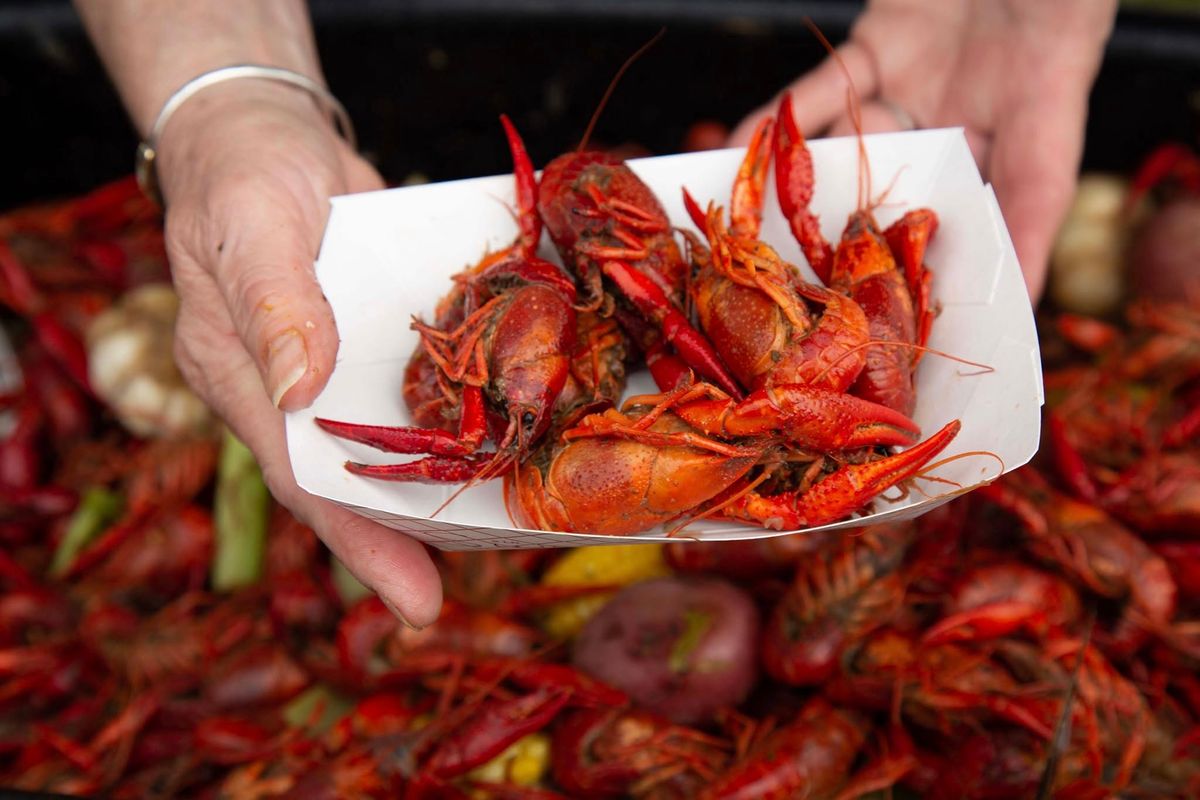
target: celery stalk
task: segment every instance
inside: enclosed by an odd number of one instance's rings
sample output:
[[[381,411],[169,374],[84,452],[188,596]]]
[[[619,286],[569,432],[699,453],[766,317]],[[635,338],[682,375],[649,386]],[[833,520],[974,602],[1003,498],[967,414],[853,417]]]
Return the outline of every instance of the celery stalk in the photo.
[[[331,576],[333,584],[341,600],[347,608],[353,605],[358,601],[372,594],[371,590],[365,586],[335,557],[331,557]]]
[[[123,498],[118,494],[101,487],[91,487],[84,493],[68,524],[64,534],[54,554],[50,568],[50,576],[60,577],[68,572],[80,552],[110,524],[119,517],[123,509]]]
[[[214,501],[215,550],[211,574],[214,591],[229,591],[255,584],[262,576],[270,503],[270,496],[255,458],[248,448],[226,429],[217,470],[217,482]]]

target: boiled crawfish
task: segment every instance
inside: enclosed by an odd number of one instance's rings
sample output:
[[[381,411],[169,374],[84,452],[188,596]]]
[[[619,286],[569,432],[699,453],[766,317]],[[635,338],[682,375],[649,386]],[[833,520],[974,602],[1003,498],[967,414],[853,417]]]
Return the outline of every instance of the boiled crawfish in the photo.
[[[1176,587],[1165,562],[1134,534],[1095,506],[1073,499],[1055,490],[1033,468],[1027,467],[980,489],[981,496],[990,499],[1016,515],[1026,532],[1029,549],[1043,559],[1060,567],[1078,583],[1099,595],[1125,601],[1124,611],[1104,644],[1108,652],[1124,657],[1138,650],[1154,631],[1164,629],[1174,614],[1176,603]]]
[[[544,168],[537,192],[537,209],[568,270],[576,277],[586,294],[585,309],[601,309],[633,324],[628,333],[641,332],[639,344],[646,348],[644,321],[650,321],[658,333],[650,336],[656,342],[660,334],[701,377],[715,383],[731,395],[740,396],[740,389],[706,339],[693,327],[683,312],[688,268],[672,235],[670,220],[650,188],[620,158],[604,152],[582,150],[557,157]]]
[[[870,192],[865,152],[862,157],[864,175],[860,177],[859,209],[852,214],[836,250],[825,241],[809,206],[813,192],[812,159],[795,118],[789,93],[781,98],[775,134],[776,185],[782,209],[814,272],[824,283],[854,299],[866,314],[873,347],[868,348],[864,370],[854,387],[855,393],[910,415],[916,403],[912,377],[920,351],[912,346],[924,346],[934,317],[929,305],[932,276],[923,263],[925,250],[937,227],[936,213],[928,209],[913,210],[882,232],[863,196]]]
[[[886,622],[903,607],[905,584],[900,567],[914,536],[913,525],[901,523],[864,528],[858,535],[840,539],[800,564],[790,588],[773,610],[764,632],[762,654],[764,667],[776,679],[792,685],[820,685],[838,670],[844,649]]]
[[[508,118],[502,118],[512,147],[520,233],[515,245],[482,259],[477,265],[456,277],[456,287],[439,304],[435,325],[414,321],[422,341],[405,374],[405,399],[418,422],[446,424],[457,419],[457,434],[438,428],[372,426],[318,419],[317,424],[334,435],[393,452],[427,454],[425,458],[405,464],[377,466],[348,462],[347,469],[358,474],[401,481],[462,482],[482,476],[497,477],[517,463],[549,428],[556,399],[567,381],[576,333],[575,286],[557,267],[535,256],[542,226],[535,210],[536,184],[531,163]],[[478,451],[490,429],[498,447],[494,453]]]
[[[857,797],[867,792],[890,787],[913,766],[912,760],[904,757],[874,764],[851,778],[852,768],[870,732],[870,723],[865,716],[854,711],[834,707],[818,697],[809,702],[794,719],[760,737],[744,756],[705,788],[699,796],[705,800],[771,800],[798,797],[826,800]]]
[[[802,281],[795,267],[783,261],[773,249],[757,239],[761,222],[763,186],[770,157],[772,121],[767,118],[756,131],[735,180],[731,208],[732,228],[726,229],[720,208],[710,206],[706,215],[685,189],[685,203],[695,224],[706,233],[708,247],[685,231],[695,272],[692,282],[692,296],[702,328],[738,379],[751,390],[779,384],[805,384],[844,393],[864,369],[869,332],[867,319],[859,305],[847,296]],[[815,321],[804,300],[821,304],[825,311]]]
[[[556,729],[553,744],[553,774],[556,782],[574,797],[601,798],[620,796],[643,797],[692,796],[727,766],[731,749],[725,741],[695,729],[671,723],[646,711],[634,708],[577,709],[564,717]]]
[[[521,474],[505,480],[506,500],[511,515],[521,523],[542,529],[615,534],[639,532],[692,512],[714,508],[732,517],[779,529],[813,526],[838,520],[854,512],[886,488],[913,475],[955,437],[959,423],[952,423],[929,439],[901,453],[865,462],[840,465],[800,491],[784,490],[772,495],[755,492],[756,484],[733,486],[763,459],[778,459],[788,446],[804,440],[791,426],[825,439],[834,438],[843,447],[893,441],[908,434],[885,423],[860,428],[831,411],[831,405],[817,404],[814,412],[792,416],[767,413],[770,398],[750,407],[762,417],[749,416],[745,433],[728,429],[732,400],[713,387],[684,385],[665,395],[630,399],[623,413],[613,409],[588,416],[536,453]],[[694,413],[722,432],[714,436],[688,418]],[[715,393],[715,410],[703,397]],[[729,489],[729,496],[715,503],[709,503]]]

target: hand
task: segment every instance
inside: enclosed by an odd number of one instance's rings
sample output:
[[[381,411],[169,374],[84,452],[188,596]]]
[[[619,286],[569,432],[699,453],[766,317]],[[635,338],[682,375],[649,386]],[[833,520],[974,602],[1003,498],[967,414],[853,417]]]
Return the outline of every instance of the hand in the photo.
[[[329,212],[329,196],[381,188],[381,178],[340,139],[306,93],[271,82],[239,80],[209,88],[184,104],[166,127],[159,146],[159,177],[166,202],[166,238],[175,284],[181,300],[175,354],[185,377],[256,455],[271,493],[317,533],[350,571],[410,626],[420,627],[435,621],[441,602],[441,579],[420,543],[301,490],[295,483],[286,449],[282,411],[307,407],[322,389],[334,365],[338,342],[333,316],[312,269]]]
[[[864,133],[906,129],[905,112],[920,127],[965,126],[970,145],[985,179],[992,182],[1017,252],[1031,298],[1036,302],[1044,287],[1049,255],[1056,233],[1071,202],[1082,151],[1088,97],[1115,14],[1116,0],[963,0],[873,0],[854,25],[849,40],[837,49],[861,98]],[[855,132],[846,110],[846,82],[832,57],[790,86],[799,123],[806,135],[845,135]],[[731,137],[731,145],[745,145],[758,119],[776,110],[777,99],[742,122]]]

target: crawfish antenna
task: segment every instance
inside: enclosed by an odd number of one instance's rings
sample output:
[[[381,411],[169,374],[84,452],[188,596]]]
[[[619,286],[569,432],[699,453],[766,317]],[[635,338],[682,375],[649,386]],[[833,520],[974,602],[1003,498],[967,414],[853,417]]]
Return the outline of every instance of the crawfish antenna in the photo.
[[[1079,681],[1079,675],[1092,635],[1097,613],[1094,603],[1088,611],[1079,651],[1073,668],[1063,701],[1063,706],[1057,721],[1044,768],[1039,783],[1037,800],[1044,800],[1051,796],[1060,761],[1070,744],[1071,724],[1074,701]]]
[[[861,210],[870,200],[870,168],[865,149],[860,101],[849,70],[841,56],[820,30],[810,17],[805,17],[804,22],[835,61],[848,82],[847,99],[848,111],[858,137],[858,142],[861,168],[859,177],[858,196],[858,206]]]
[[[663,37],[666,31],[665,27],[659,30],[651,39],[644,44],[625,61],[610,82],[591,118],[578,147],[577,152],[583,152],[601,114],[617,85],[630,66]]]

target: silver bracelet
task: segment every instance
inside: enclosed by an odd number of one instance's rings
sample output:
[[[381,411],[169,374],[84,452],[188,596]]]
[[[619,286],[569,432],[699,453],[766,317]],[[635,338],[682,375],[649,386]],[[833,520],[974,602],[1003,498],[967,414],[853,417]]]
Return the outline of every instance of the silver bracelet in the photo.
[[[290,84],[309,92],[328,115],[340,135],[355,149],[356,141],[353,125],[343,105],[323,86],[303,74],[282,68],[250,64],[243,64],[219,68],[203,73],[187,82],[167,99],[154,122],[146,139],[139,144],[135,161],[135,172],[138,183],[143,192],[161,206],[163,202],[159,188],[155,164],[158,142],[167,123],[176,110],[195,94],[212,85],[240,78],[253,78],[273,80]]]

